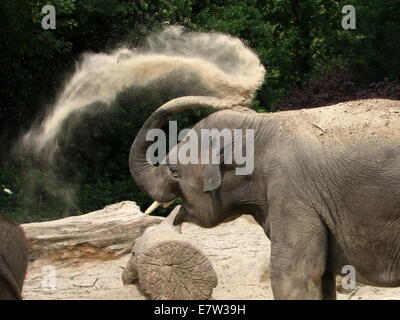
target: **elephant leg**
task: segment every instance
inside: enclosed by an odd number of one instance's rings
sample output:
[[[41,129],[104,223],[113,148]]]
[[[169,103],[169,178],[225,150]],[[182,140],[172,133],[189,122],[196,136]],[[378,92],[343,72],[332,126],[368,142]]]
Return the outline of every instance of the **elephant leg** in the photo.
[[[323,275],[322,280],[322,295],[323,300],[336,300],[336,275],[330,271],[326,271]]]
[[[278,227],[274,225],[271,230],[272,241],[271,246],[271,283],[273,292],[275,299],[309,299],[313,300],[318,299],[323,299],[328,296],[332,297],[332,286],[334,290],[334,284],[331,277],[326,273],[327,241],[326,232],[321,222],[317,227],[308,221],[307,225],[299,225],[297,220],[295,224],[288,223],[282,224]]]

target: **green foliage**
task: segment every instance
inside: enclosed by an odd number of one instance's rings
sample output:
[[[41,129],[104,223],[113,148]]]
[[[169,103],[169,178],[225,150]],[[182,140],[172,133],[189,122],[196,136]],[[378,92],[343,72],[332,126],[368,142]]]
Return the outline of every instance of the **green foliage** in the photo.
[[[72,71],[74,63],[84,51],[107,51],[122,43],[137,45],[149,32],[160,29],[164,24],[181,24],[192,30],[225,32],[242,39],[257,52],[267,71],[265,82],[253,103],[253,108],[261,112],[274,110],[276,102],[286,97],[293,87],[301,88],[327,72],[349,68],[354,86],[362,87],[372,82],[400,78],[400,0],[350,0],[342,1],[308,0],[139,0],[135,1],[115,0],[7,0],[0,4],[0,47],[2,55],[0,86],[0,119],[2,152],[0,156],[0,185],[12,190],[12,194],[0,191],[0,210],[22,221],[41,220],[95,210],[119,200],[133,200],[144,206],[150,204],[151,199],[137,188],[129,175],[128,154],[132,141],[140,127],[153,109],[169,99],[183,94],[178,83],[176,88],[148,88],[139,93],[125,92],[118,97],[114,110],[95,115],[88,114],[77,129],[73,125],[73,118],[65,126],[71,133],[60,142],[63,151],[54,169],[27,158],[12,159],[12,147],[20,135],[38,118],[43,116],[47,107],[53,103],[64,80]],[[57,29],[41,29],[41,8],[47,4],[54,4],[57,14]],[[357,30],[344,30],[341,26],[342,6],[353,4],[357,11]],[[176,116],[181,128],[189,126],[205,115],[204,111],[192,111]]]

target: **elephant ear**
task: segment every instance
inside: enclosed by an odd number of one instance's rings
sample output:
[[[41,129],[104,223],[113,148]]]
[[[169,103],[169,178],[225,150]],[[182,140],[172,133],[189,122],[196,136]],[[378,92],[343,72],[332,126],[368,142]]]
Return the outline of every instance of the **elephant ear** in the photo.
[[[205,165],[203,173],[203,182],[204,180],[203,192],[210,192],[215,190],[219,188],[221,183],[221,175],[220,166],[217,164],[207,164],[209,165]]]

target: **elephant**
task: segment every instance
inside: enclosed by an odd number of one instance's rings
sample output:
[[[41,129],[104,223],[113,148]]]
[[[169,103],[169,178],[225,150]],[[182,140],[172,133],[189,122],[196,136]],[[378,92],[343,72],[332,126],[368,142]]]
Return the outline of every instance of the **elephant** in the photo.
[[[312,109],[266,113],[258,113],[245,106],[214,97],[202,96],[188,96],[174,99],[164,104],[151,114],[138,133],[131,147],[129,158],[130,172],[137,185],[159,203],[165,203],[181,198],[181,208],[174,221],[175,226],[188,221],[208,229],[243,215],[252,215],[271,242],[270,263],[270,274],[272,291],[275,299],[336,299],[336,276],[341,275],[344,266],[354,267],[356,282],[385,287],[400,286],[400,102],[380,99],[363,100]],[[147,137],[149,130],[163,127],[172,114],[195,108],[205,108],[215,111],[194,125],[192,129],[196,133],[204,129],[254,129],[254,171],[246,175],[235,174],[237,163],[215,163],[185,163],[169,161],[171,154],[180,150],[188,141],[182,140],[170,150],[165,161],[157,164],[148,161],[146,153],[151,143]]]
[[[22,300],[22,290],[27,270],[28,262],[28,247],[24,231],[19,225],[7,217],[0,215],[0,300]]]

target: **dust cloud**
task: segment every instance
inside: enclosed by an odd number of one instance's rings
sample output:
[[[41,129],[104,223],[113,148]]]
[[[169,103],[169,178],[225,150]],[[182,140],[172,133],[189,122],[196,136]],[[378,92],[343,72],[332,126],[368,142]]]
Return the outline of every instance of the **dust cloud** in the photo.
[[[111,106],[119,93],[128,88],[136,88],[145,87],[158,80],[180,70],[193,74],[199,82],[199,86],[208,89],[215,97],[237,99],[243,105],[249,105],[256,91],[263,82],[265,71],[258,58],[241,40],[224,34],[214,33],[185,32],[183,28],[178,26],[172,26],[166,28],[161,32],[148,36],[142,47],[134,48],[125,47],[116,49],[110,53],[85,53],[77,64],[75,71],[66,83],[54,105],[39,126],[37,124],[23,136],[22,143],[39,155],[45,148],[48,158],[56,149],[56,141],[62,130],[63,124],[72,114],[76,116],[93,108],[103,109]],[[175,81],[173,77],[168,81]]]

